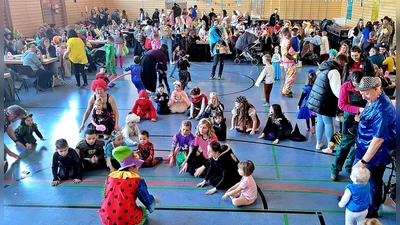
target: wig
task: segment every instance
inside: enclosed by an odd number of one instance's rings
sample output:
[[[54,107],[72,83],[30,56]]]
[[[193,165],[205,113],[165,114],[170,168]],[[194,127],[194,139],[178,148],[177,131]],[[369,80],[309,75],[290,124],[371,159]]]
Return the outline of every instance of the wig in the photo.
[[[107,86],[106,82],[102,79],[96,79],[98,80],[93,80],[92,85],[91,83],[91,88],[94,93],[96,89],[97,88],[101,88],[105,91],[107,91]]]

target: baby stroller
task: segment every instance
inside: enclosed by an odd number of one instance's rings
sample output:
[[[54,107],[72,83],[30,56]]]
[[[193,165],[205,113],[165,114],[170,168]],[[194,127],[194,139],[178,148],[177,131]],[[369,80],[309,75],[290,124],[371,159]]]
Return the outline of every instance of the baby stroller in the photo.
[[[90,62],[91,65],[98,66],[104,66],[105,64],[106,59],[105,56],[106,55],[105,52],[104,47],[100,47],[102,48],[96,48],[91,50],[91,58],[92,62]]]
[[[303,47],[301,51],[302,64],[317,65],[318,65],[320,59],[319,55],[315,52],[315,48],[314,44],[311,43],[307,41],[303,43]]]
[[[237,51],[237,54],[234,60],[234,64],[238,64],[242,61],[240,60],[251,61],[252,66],[253,65],[259,65],[257,64],[261,61],[262,53],[262,48],[261,44],[256,35],[253,34],[249,32],[246,32],[240,36],[237,41],[235,47]],[[242,52],[239,54],[238,50]]]
[[[396,202],[396,181],[392,182],[394,181],[392,179],[396,177],[396,151],[394,150],[390,156],[390,161],[389,166],[385,167],[390,170],[390,172],[387,183],[386,184],[383,180],[382,183],[382,203],[384,203],[385,202],[388,195],[389,193],[389,197],[395,202]]]

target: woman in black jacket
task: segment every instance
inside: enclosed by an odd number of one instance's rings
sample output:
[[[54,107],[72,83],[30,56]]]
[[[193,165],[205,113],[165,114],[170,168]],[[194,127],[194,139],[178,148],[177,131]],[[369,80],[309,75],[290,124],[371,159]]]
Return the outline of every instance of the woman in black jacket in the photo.
[[[238,172],[238,165],[239,161],[233,152],[228,144],[221,145],[216,141],[211,141],[207,148],[207,153],[210,159],[206,165],[208,165],[208,171],[206,176],[203,182],[197,184],[197,187],[203,187],[207,181],[214,187],[206,192],[207,196],[208,195],[214,194],[217,190],[230,188],[241,180],[241,177]]]

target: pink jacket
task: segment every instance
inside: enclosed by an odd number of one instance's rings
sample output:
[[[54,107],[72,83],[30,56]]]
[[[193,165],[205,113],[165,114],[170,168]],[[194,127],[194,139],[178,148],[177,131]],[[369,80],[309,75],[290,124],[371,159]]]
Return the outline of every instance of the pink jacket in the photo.
[[[358,114],[359,110],[360,107],[350,105],[350,96],[348,92],[354,92],[356,95],[361,96],[361,94],[357,91],[356,91],[351,82],[352,81],[347,81],[341,86],[339,95],[338,106],[341,110],[355,114]]]

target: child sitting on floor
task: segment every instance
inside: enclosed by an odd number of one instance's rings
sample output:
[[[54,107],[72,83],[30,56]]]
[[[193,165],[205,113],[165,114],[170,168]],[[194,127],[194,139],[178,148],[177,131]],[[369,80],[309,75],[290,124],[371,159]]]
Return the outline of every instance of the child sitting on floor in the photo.
[[[126,142],[127,142],[131,145],[137,145],[137,144],[139,141],[139,137],[140,131],[138,126],[137,125],[138,122],[140,122],[140,117],[134,114],[128,114],[125,120],[125,125],[122,129],[122,132],[121,132]]]
[[[217,137],[219,141],[224,141],[226,140],[227,132],[226,118],[224,118],[222,113],[217,111],[215,119],[213,121],[213,128]]]
[[[141,90],[139,93],[139,99],[137,99],[131,111],[131,112],[142,118],[144,115],[147,120],[151,119],[152,123],[156,121],[156,111],[151,100],[149,99],[146,91],[145,90]]]
[[[103,168],[105,167],[104,150],[104,145],[105,145],[104,141],[98,139],[97,135],[95,130],[91,129],[87,129],[84,135],[84,139],[79,142],[76,147],[75,150],[80,157],[82,162],[83,162],[83,166],[85,170],[89,170]]]
[[[363,220],[364,220],[368,213],[368,209],[370,200],[370,185],[368,181],[370,177],[370,171],[364,167],[358,166],[352,168],[352,171],[350,177],[353,183],[346,186],[344,194],[338,204],[340,208],[346,207],[345,218],[345,224],[354,224],[354,221],[357,221],[357,224],[361,224]]]
[[[162,157],[154,157],[154,145],[150,142],[149,141],[149,134],[146,130],[142,130],[140,133],[139,138],[139,145],[138,143],[136,154],[138,154],[140,159],[144,161],[142,165],[142,167],[150,167],[154,166],[159,163],[162,159]]]
[[[98,80],[96,79],[101,79],[105,81],[109,88],[111,88],[115,86],[115,83],[110,84],[109,76],[106,73],[107,71],[105,67],[103,66],[99,68],[99,72],[96,75],[95,79]]]
[[[58,139],[55,143],[56,151],[53,155],[52,166],[52,171],[53,177],[52,186],[57,186],[63,180],[72,179],[74,184],[80,183],[82,179],[82,175],[83,171],[82,163],[80,158],[74,149],[70,148],[66,140],[64,139]]]
[[[157,111],[156,109],[157,114],[163,115],[164,114],[169,114],[170,112],[170,110],[168,106],[169,96],[164,91],[164,86],[163,84],[159,84],[158,87],[158,92],[154,100],[157,104]]]
[[[119,163],[112,155],[112,150],[120,146],[126,146],[126,144],[123,139],[123,137],[120,131],[116,131],[114,130],[111,134],[111,140],[106,144],[105,151],[105,158],[107,167],[110,169],[110,173],[115,171],[119,169],[120,168],[120,164]]]
[[[169,163],[171,167],[174,165],[174,162],[179,169],[184,161],[185,161],[189,151],[189,147],[193,147],[193,142],[195,138],[193,134],[191,132],[192,125],[190,121],[186,120],[181,123],[180,132],[174,135],[172,141],[171,153],[170,154]]]
[[[181,82],[177,81],[176,80],[173,84],[175,89],[172,93],[171,96],[170,101],[169,99],[168,106],[170,107],[171,113],[182,113],[186,112],[191,103],[185,91],[182,90],[181,86],[182,86]]]
[[[245,160],[238,164],[238,171],[242,178],[240,182],[228,189],[224,195],[222,196],[222,200],[226,200],[228,196],[232,198],[233,205],[238,206],[249,205],[254,203],[257,197],[257,185],[252,175],[255,169],[253,162],[249,160]]]
[[[35,145],[37,140],[36,139],[33,135],[33,131],[43,142],[45,139],[41,133],[38,129],[38,125],[33,121],[33,114],[29,114],[29,113],[25,111],[25,113],[21,120],[20,124],[14,132],[16,137],[18,141],[24,145],[28,149],[32,149],[34,144]]]
[[[267,140],[273,141],[272,144],[278,144],[279,141],[285,139],[290,135],[292,131],[292,127],[291,123],[287,119],[282,112],[280,105],[276,104],[274,104],[270,107],[268,120],[264,129],[262,133],[258,138],[261,139],[263,138]]]
[[[92,114],[91,123],[88,127],[91,129],[95,130],[97,135],[98,134],[103,135],[104,139],[108,139],[110,134],[113,129],[114,131],[114,123],[112,119],[112,115],[110,113],[107,109],[103,108],[104,100],[103,98],[99,97],[95,100],[94,104],[94,108]]]
[[[191,100],[190,98],[191,104],[190,109],[187,110],[185,114],[187,116],[189,116],[188,120],[189,119],[193,119],[194,117],[197,121],[198,120],[203,117],[202,116],[202,115],[208,103],[208,99],[207,98],[201,91],[199,87],[193,87],[190,93],[191,95]]]

